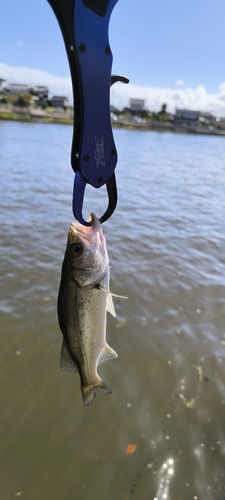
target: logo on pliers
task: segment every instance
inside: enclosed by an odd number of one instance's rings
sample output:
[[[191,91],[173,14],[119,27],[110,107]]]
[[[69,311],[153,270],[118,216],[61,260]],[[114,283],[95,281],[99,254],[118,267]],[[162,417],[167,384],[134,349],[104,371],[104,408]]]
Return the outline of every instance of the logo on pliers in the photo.
[[[100,139],[96,136],[95,135],[96,146],[96,150],[95,148],[94,152],[96,163],[96,168],[100,166],[98,165],[103,165],[101,166],[105,167],[104,146],[104,138],[102,135]]]

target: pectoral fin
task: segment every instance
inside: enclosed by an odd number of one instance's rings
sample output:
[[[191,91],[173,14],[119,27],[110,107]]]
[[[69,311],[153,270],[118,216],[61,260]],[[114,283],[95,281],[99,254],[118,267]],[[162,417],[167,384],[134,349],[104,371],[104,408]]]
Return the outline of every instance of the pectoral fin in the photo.
[[[116,314],[113,302],[112,295],[110,292],[107,292],[107,297],[106,310],[111,313],[115,318],[116,316]]]
[[[78,368],[69,351],[66,343],[64,339],[63,341],[60,359],[60,368],[62,371],[73,372],[78,372]]]
[[[110,292],[110,291],[103,287],[99,285],[97,285],[98,289],[107,294],[107,302],[106,307],[107,311],[111,313],[115,318],[116,314],[113,302],[113,297],[122,298],[126,299],[129,298],[125,296],[121,296]]]
[[[106,344],[102,351],[98,360],[98,365],[99,365],[110,359],[119,357],[118,356],[117,353],[107,344]]]

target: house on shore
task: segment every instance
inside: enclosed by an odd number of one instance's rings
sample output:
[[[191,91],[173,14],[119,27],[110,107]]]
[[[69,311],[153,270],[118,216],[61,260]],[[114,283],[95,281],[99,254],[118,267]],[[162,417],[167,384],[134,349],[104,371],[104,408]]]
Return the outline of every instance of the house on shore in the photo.
[[[28,94],[32,95],[33,99],[33,103],[38,106],[45,107],[48,105],[66,110],[69,104],[68,98],[65,96],[59,96],[55,95],[49,100],[49,90],[47,86],[41,85],[32,86],[30,85],[18,83],[7,83],[3,86],[4,79],[0,78],[0,93],[2,97],[9,95],[18,98],[20,94]]]
[[[216,122],[216,117],[210,113],[208,112],[201,112],[200,119],[201,121],[205,121],[205,123],[211,124]]]
[[[113,122],[117,121],[119,116],[121,112],[120,110],[113,105],[110,105],[110,113],[112,122]]]
[[[32,95],[35,103],[39,106],[43,107],[43,108],[47,106],[48,104],[49,91],[48,87],[44,86],[36,85],[38,86],[33,87],[30,92],[31,92]]]
[[[225,129],[225,117],[219,117],[221,118],[216,118],[216,123],[219,128],[223,130]]]
[[[66,109],[68,106],[69,102],[67,97],[63,96],[53,96],[49,101],[49,105],[54,107]]]
[[[3,83],[5,80],[1,78],[0,79],[0,93],[3,89]]]
[[[176,109],[176,111],[174,117],[174,124],[177,125],[191,127],[196,127],[199,121],[199,118],[202,112],[198,111],[183,109]]]
[[[129,110],[133,113],[141,113],[145,111],[144,104],[145,106],[145,100],[143,99],[136,99],[132,98],[130,99],[130,103]]]
[[[110,112],[118,116],[121,112],[120,110],[113,105],[110,105]]]
[[[15,83],[7,83],[2,89],[1,95],[4,97],[5,96],[12,96],[18,99],[21,94],[28,94],[32,96],[34,104],[43,106],[47,106],[48,102],[48,94],[49,92],[47,87],[45,86],[38,86],[32,87],[31,85]]]
[[[9,84],[11,83],[4,85],[4,92],[5,94],[17,96],[22,93],[31,93],[32,88],[30,85],[20,84]]]
[[[214,127],[217,121],[217,119],[215,116],[208,112],[204,112],[192,110],[182,109],[176,109],[176,112],[174,116],[174,126],[178,125],[184,127],[191,128],[195,128],[199,125],[211,127]]]
[[[174,116],[174,125],[175,125],[188,128],[193,129],[199,126],[211,128],[214,128],[217,124],[218,126],[218,118],[217,118],[213,115],[207,111],[197,111],[186,109],[176,109],[176,112]]]

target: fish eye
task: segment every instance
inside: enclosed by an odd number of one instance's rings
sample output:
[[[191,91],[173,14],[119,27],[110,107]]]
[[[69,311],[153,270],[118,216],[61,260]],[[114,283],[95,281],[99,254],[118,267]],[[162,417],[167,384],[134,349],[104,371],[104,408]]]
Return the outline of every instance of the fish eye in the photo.
[[[80,256],[83,252],[83,248],[81,244],[75,243],[74,243],[70,245],[70,252],[72,256],[72,257],[76,258],[80,257]]]

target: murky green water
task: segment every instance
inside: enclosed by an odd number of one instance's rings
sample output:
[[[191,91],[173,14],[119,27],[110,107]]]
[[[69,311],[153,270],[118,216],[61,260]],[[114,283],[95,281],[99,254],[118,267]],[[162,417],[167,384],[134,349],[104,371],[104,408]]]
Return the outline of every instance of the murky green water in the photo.
[[[71,126],[0,122],[0,164],[1,168],[0,199],[1,334],[0,367],[1,382],[0,397],[0,500],[19,498],[30,500],[163,500],[225,500],[225,494],[225,178],[225,143],[223,138],[115,130],[114,134],[119,154],[117,173],[119,200],[115,214],[103,227],[111,263],[111,291],[129,296],[129,300],[115,300],[117,318],[108,317],[107,340],[120,357],[101,366],[99,371],[103,379],[114,392],[110,396],[100,392],[87,411],[83,406],[78,375],[59,372],[59,356],[62,338],[57,324],[56,303],[62,262],[69,225],[72,219],[71,205],[73,174],[70,164]],[[101,216],[106,206],[105,190],[95,191],[89,189],[87,193],[86,212],[92,211]],[[130,444],[136,444],[136,449],[131,455],[125,451]]]

